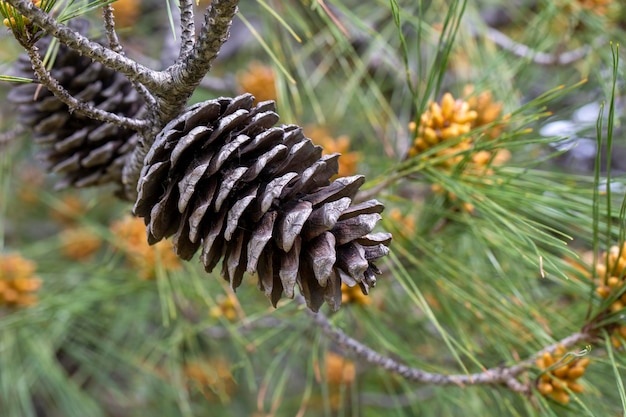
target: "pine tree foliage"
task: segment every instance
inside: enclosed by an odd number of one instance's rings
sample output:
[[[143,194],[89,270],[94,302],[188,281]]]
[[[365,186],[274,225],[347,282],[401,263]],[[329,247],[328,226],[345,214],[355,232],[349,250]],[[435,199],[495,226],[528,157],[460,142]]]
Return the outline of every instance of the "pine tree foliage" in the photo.
[[[63,416],[415,416],[612,416],[626,413],[624,386],[626,217],[622,130],[624,5],[611,0],[497,1],[255,1],[213,0],[209,2],[134,0],[68,2],[9,0],[0,2],[6,28],[0,57],[3,86],[0,155],[0,416]]]

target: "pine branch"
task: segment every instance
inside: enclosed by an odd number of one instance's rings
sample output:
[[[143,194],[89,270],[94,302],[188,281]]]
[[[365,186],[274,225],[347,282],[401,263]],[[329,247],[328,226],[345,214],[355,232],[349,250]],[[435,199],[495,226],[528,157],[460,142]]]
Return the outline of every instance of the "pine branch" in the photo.
[[[503,385],[515,392],[522,393],[529,393],[529,387],[525,384],[518,382],[517,377],[533,365],[535,360],[545,352],[554,352],[558,346],[569,347],[594,340],[594,335],[585,331],[577,332],[538,352],[529,358],[511,366],[505,366],[487,369],[479,373],[450,375],[428,372],[418,368],[410,367],[378,352],[346,334],[332,325],[328,318],[321,312],[315,313],[305,308],[305,310],[326,336],[333,340],[341,348],[350,351],[366,362],[397,374],[410,381],[436,385]],[[301,296],[297,296],[294,300],[301,305],[306,305]]]
[[[103,18],[109,46],[114,52],[124,55],[123,48],[119,41],[119,38],[115,30],[115,24],[113,11],[113,7],[109,4],[103,7]],[[129,80],[137,92],[140,94],[151,114],[157,114],[158,106],[155,98],[146,87],[135,80]]]
[[[181,41],[182,36],[181,32],[182,22],[177,25],[169,26],[164,39],[161,53],[158,62],[154,62],[153,66],[155,67],[159,64],[159,68],[166,68],[177,63],[180,55],[182,46]],[[180,8],[176,7],[174,8],[170,8],[172,21],[176,22],[181,20],[181,12]],[[145,56],[141,56],[142,62],[148,62],[153,61],[153,58]]]
[[[181,63],[188,58],[193,49],[195,42],[195,27],[193,5],[193,0],[180,0],[180,36],[181,36],[179,57],[176,63]]]
[[[503,33],[493,28],[487,28],[486,37],[500,47],[520,57],[529,59],[536,64],[549,66],[554,65],[564,66],[569,65],[586,57],[592,49],[588,44],[573,50],[560,53],[548,53],[536,51],[528,46],[513,40]]]
[[[130,80],[134,80],[143,84],[152,91],[162,91],[163,87],[172,81],[170,74],[152,70],[110,49],[88,39],[55,19],[37,7],[29,0],[7,0],[7,2],[44,31],[69,47],[92,59],[126,75]]]
[[[51,92],[62,102],[69,107],[69,112],[75,112],[86,117],[108,123],[140,132],[148,128],[149,124],[148,120],[142,120],[120,116],[94,107],[75,98],[52,77],[41,60],[36,46],[27,47],[27,53],[32,65],[33,70],[41,84],[45,86]]]
[[[180,110],[181,103],[185,103],[197,87],[202,79],[210,69],[222,46],[229,36],[229,30],[234,16],[237,11],[238,0],[214,0],[209,7],[205,15],[205,21],[195,44],[183,62],[169,67],[166,71],[173,83],[169,84],[168,93],[161,109],[162,118],[170,119],[176,116]],[[181,52],[185,50],[187,46],[181,46]]]
[[[223,44],[227,40],[233,17],[237,10],[238,0],[214,0],[205,15],[205,21],[198,40],[188,54],[183,63],[170,66],[166,71],[175,82],[168,84],[167,95],[160,94],[159,118],[164,124],[178,115],[181,109],[209,70]],[[130,198],[136,197],[137,193],[135,186],[138,182],[144,159],[158,132],[162,126],[154,126],[155,134],[147,137],[145,142],[134,150],[128,162],[124,168],[123,177],[126,195]],[[181,54],[187,49],[182,42],[181,47]],[[186,18],[181,17],[181,23]]]
[[[123,54],[123,49],[119,41],[119,38],[115,30],[115,21],[113,12],[113,8],[110,3],[103,7],[103,18],[105,31],[107,38],[109,46],[115,53]]]
[[[186,57],[178,57],[182,62],[169,67],[164,71],[156,71],[146,67],[118,52],[91,41],[65,25],[60,23],[37,7],[30,0],[11,0],[7,2],[46,32],[71,48],[114,70],[121,72],[131,80],[141,83],[159,99],[160,103],[158,116],[160,121],[155,124],[155,129],[160,129],[163,125],[176,116],[209,70],[220,49],[228,37],[232,20],[237,10],[238,0],[228,0],[214,1],[209,7],[205,15],[205,21],[197,41],[189,51]],[[181,21],[185,26],[187,42],[181,46],[181,54],[189,49],[192,34],[189,20],[192,16],[188,7],[184,5]]]
[[[0,151],[1,151],[8,146],[19,136],[24,133],[26,129],[23,125],[19,125],[9,131],[0,133]]]

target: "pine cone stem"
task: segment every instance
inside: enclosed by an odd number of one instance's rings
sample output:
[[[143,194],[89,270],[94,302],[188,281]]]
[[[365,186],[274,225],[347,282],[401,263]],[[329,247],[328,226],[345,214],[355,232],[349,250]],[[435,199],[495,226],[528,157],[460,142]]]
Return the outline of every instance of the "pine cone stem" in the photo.
[[[110,3],[103,7],[103,17],[106,35],[109,47],[115,52],[124,55],[123,48],[119,41],[119,38],[115,29],[115,21],[113,11],[114,10]],[[150,114],[158,114],[158,105],[156,99],[144,85],[133,79],[129,79],[129,80],[135,89],[141,96],[148,109],[150,110]]]
[[[122,170],[122,176],[123,196],[129,201],[134,201],[137,197],[137,185],[139,181],[141,171],[144,164],[144,160],[149,148],[140,143],[133,149]]]
[[[78,100],[70,95],[67,90],[60,85],[50,74],[41,60],[37,47],[33,45],[27,49],[28,56],[32,64],[32,68],[40,83],[48,89],[63,103],[68,106],[70,112],[75,112],[86,117],[104,122],[111,123],[115,125],[137,131],[145,130],[150,125],[147,120],[143,120],[121,116],[96,108]]]

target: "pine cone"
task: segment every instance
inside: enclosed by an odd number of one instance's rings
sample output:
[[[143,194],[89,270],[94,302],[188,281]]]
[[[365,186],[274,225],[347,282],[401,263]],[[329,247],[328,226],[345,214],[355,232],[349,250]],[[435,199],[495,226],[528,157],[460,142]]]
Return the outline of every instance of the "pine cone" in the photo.
[[[8,100],[18,106],[18,122],[33,130],[34,141],[44,147],[40,155],[50,170],[62,176],[56,188],[64,188],[70,186],[83,187],[111,183],[120,185],[125,158],[138,142],[138,136],[132,131],[107,123],[91,119],[69,112],[68,108],[48,90],[36,83],[18,84],[8,93]],[[50,73],[71,95],[100,109],[129,117],[139,117],[143,109],[143,101],[125,76],[68,48],[61,44]],[[29,78],[34,76],[28,56],[22,55],[16,62],[14,75]],[[78,19],[72,22],[74,28],[84,34],[89,27],[86,21]],[[47,37],[36,43],[42,55],[47,51],[51,39]]]
[[[376,283],[375,274],[380,272],[372,262],[388,253],[389,233],[371,233],[384,207],[376,199],[351,206],[354,196],[364,181],[362,176],[342,177],[331,183],[329,179],[337,172],[339,154],[322,156],[322,149],[304,136],[300,127],[291,125],[274,127],[278,120],[273,101],[262,102],[253,107],[254,96],[247,94],[234,98],[220,98],[193,105],[160,132],[145,159],[138,186],[138,197],[134,207],[135,214],[144,218],[150,244],[172,235],[176,253],[187,261],[201,248],[201,260],[207,272],[211,272],[222,257],[222,275],[235,290],[240,284],[245,272],[258,275],[258,285],[275,307],[283,292],[291,298],[297,283],[310,309],[316,312],[325,300],[334,311],[341,306],[341,282],[351,286],[359,285],[365,294]]]

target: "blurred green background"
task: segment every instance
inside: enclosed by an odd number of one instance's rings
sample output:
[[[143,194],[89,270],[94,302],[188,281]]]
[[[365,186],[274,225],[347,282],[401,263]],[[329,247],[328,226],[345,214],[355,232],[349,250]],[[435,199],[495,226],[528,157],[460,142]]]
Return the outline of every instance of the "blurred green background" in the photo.
[[[368,297],[345,287],[343,307],[336,314],[322,308],[333,326],[388,357],[412,367],[446,375],[476,373],[489,368],[525,364],[517,380],[529,389],[521,394],[501,385],[445,386],[413,382],[371,364],[326,335],[298,302],[283,299],[275,310],[250,276],[235,295],[217,272],[206,274],[197,259],[184,263],[175,258],[167,241],[148,247],[142,220],[131,218],[131,204],[117,200],[105,189],[54,190],[55,175],[47,173],[29,136],[15,133],[14,109],[3,102],[1,120],[5,133],[0,139],[0,283],[0,358],[0,417],[165,416],[624,416],[622,310],[612,305],[624,292],[621,282],[608,298],[595,293],[603,278],[595,265],[614,265],[603,254],[624,241],[624,53],[626,7],[617,0],[413,1],[258,0],[242,2],[228,41],[192,101],[250,92],[260,100],[275,99],[282,122],[297,124],[329,153],[341,151],[340,175],[366,174],[365,192],[387,205],[379,229],[394,233],[390,255],[380,265],[383,272]],[[156,69],[170,30],[168,3],[160,0],[119,0],[113,3],[121,42],[127,55]],[[583,392],[566,391],[567,400],[546,396],[537,389],[542,373],[532,355],[581,330],[594,337],[566,348],[591,360],[579,383]],[[8,29],[2,31],[1,74],[8,74],[20,51]],[[86,14],[94,23],[92,39],[103,33],[99,12]],[[437,136],[428,146],[415,145],[430,126]],[[433,116],[438,105],[451,132],[444,133]],[[444,94],[452,94],[455,111],[445,104]],[[199,24],[207,4],[196,6]]]

